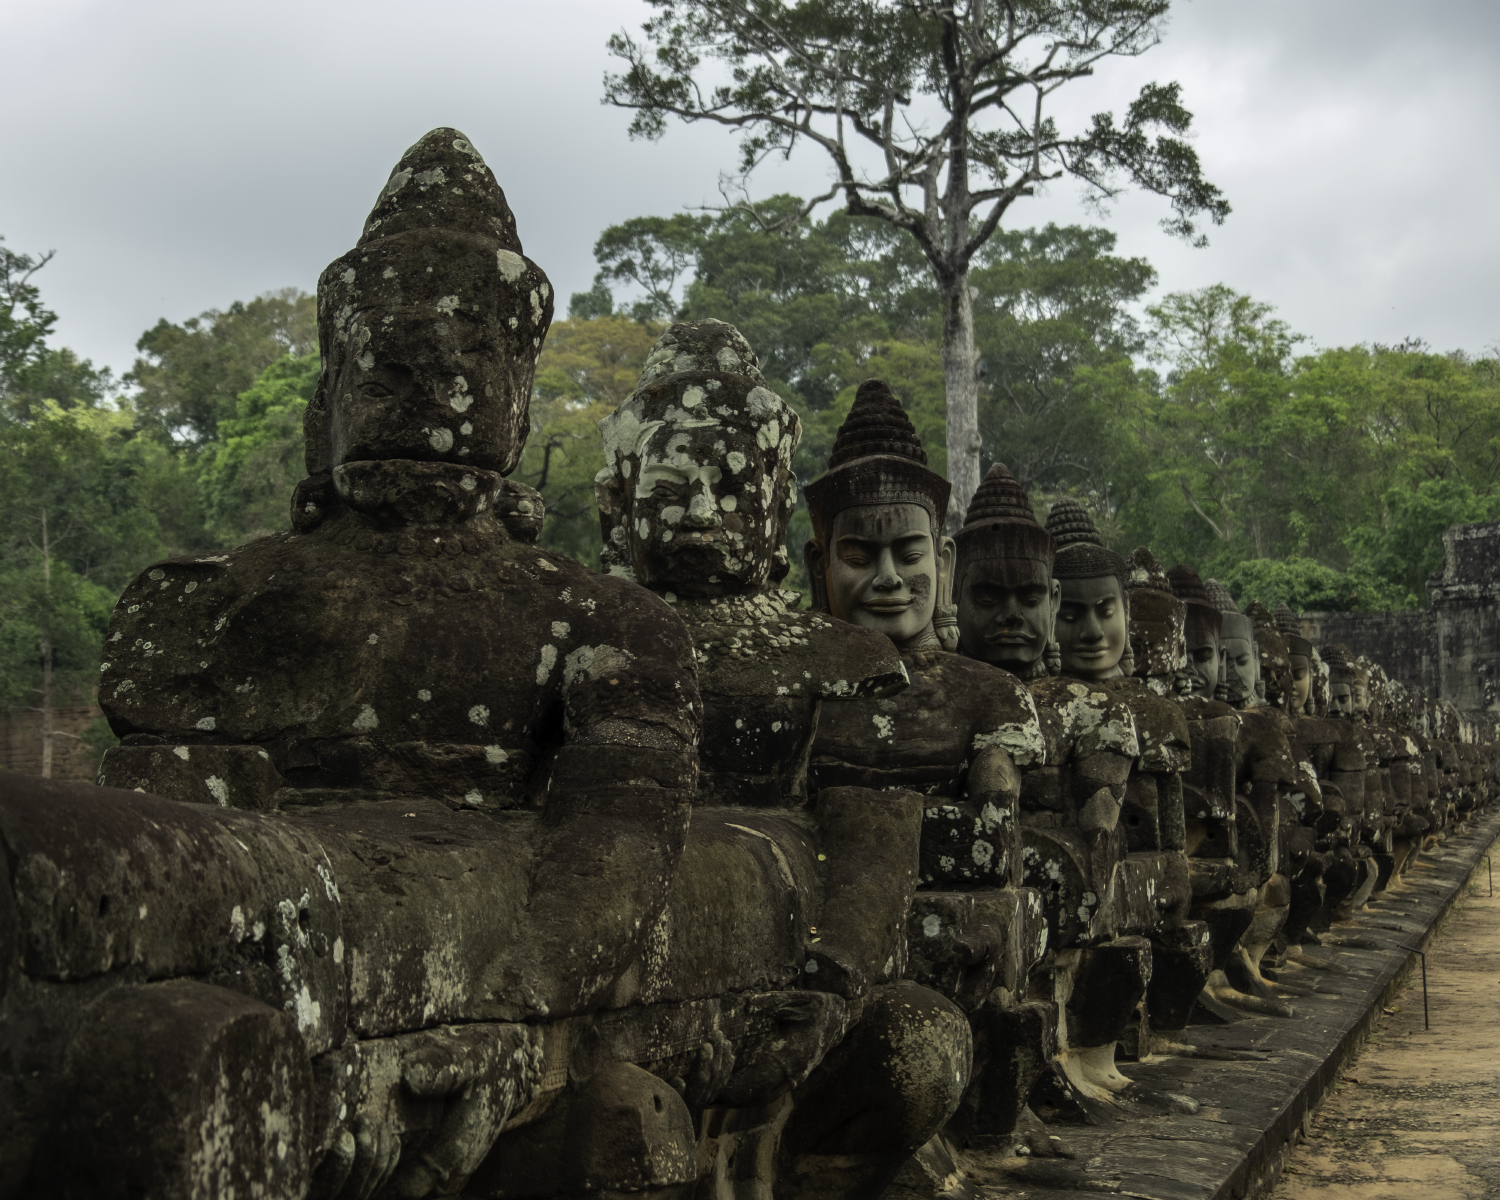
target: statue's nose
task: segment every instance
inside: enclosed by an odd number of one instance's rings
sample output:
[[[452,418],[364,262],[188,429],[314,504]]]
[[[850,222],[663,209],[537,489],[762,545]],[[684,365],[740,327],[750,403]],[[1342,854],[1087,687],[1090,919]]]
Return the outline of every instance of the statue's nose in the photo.
[[[691,497],[683,524],[693,527],[710,527],[721,523],[718,508],[711,493],[706,489],[700,489]]]

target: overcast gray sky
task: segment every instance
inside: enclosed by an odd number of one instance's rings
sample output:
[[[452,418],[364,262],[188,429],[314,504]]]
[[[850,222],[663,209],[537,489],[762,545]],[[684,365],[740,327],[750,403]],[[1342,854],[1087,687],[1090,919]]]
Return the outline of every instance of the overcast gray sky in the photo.
[[[58,252],[38,280],[59,318],[59,340],[102,364],[128,369],[135,339],[161,316],[176,320],[287,284],[312,289],[322,266],[349,247],[396,158],[429,127],[454,124],[472,137],[508,193],[526,250],[549,272],[561,298],[590,284],[593,240],[611,222],[715,201],[718,173],[735,162],[733,134],[676,126],[656,145],[627,140],[628,114],[599,105],[608,33],[640,22],[646,7],[635,0],[445,0],[444,4],[388,0],[6,0],[1,6],[0,232],[14,250]],[[1119,232],[1121,251],[1149,258],[1169,291],[1222,282],[1270,303],[1317,346],[1422,337],[1438,348],[1479,352],[1500,342],[1500,221],[1500,5],[1493,0],[1259,0],[1180,0],[1163,44],[1142,58],[1107,69],[1070,100],[1069,112],[1122,106],[1145,79],[1181,81],[1207,175],[1224,189],[1236,210],[1205,251],[1186,248],[1157,229],[1166,205],[1143,195],[1120,200],[1101,221]],[[1013,208],[1010,226],[1090,219],[1070,187]],[[759,178],[757,193],[822,189],[827,165],[810,153]]]

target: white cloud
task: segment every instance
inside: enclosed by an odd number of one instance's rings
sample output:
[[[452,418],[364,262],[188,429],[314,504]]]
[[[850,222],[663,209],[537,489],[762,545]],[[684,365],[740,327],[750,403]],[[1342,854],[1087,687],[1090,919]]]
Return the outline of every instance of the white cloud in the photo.
[[[627,114],[599,105],[607,34],[645,15],[638,0],[574,0],[550,6],[503,0],[414,5],[398,1],[266,0],[253,4],[11,0],[0,17],[8,68],[1,74],[0,231],[15,250],[58,249],[39,281],[60,318],[59,339],[101,362],[128,368],[135,338],[161,315],[176,320],[289,283],[311,289],[322,266],[350,246],[398,154],[431,126],[453,124],[472,136],[508,192],[527,252],[547,269],[561,300],[590,283],[593,239],[610,222],[715,200],[718,172],[736,161],[732,133],[676,127],[657,145],[626,140]],[[1151,259],[1169,290],[1221,281],[1275,304],[1288,321],[1323,345],[1420,335],[1438,346],[1478,350],[1500,339],[1493,280],[1500,271],[1500,230],[1491,215],[1500,172],[1492,151],[1500,131],[1500,5],[1455,0],[1416,11],[1393,0],[1198,1],[1180,6],[1161,48],[1108,70],[1068,100],[1072,116],[1121,105],[1145,79],[1180,79],[1209,176],[1224,188],[1236,211],[1203,252],[1175,244],[1156,229],[1166,205],[1152,197],[1126,196],[1109,211],[1124,251]],[[1015,208],[1010,225],[1091,219],[1064,187]],[[826,178],[826,164],[810,154],[762,175],[760,189],[813,191]]]

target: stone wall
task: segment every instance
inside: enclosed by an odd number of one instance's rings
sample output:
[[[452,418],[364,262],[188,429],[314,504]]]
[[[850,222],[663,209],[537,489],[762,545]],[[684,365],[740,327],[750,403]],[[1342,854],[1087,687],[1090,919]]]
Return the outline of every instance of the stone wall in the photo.
[[[1379,663],[1396,679],[1464,709],[1500,710],[1500,523],[1454,525],[1444,535],[1445,565],[1428,580],[1429,606],[1426,610],[1385,613],[1315,612],[1300,614],[1305,635],[1316,644],[1339,642]]]
[[[85,731],[102,714],[91,693],[79,690],[59,697],[60,701],[53,714],[53,778],[61,780],[94,782],[98,771],[98,761],[81,737]],[[0,711],[0,770],[40,777],[42,755],[41,714],[30,707]]]

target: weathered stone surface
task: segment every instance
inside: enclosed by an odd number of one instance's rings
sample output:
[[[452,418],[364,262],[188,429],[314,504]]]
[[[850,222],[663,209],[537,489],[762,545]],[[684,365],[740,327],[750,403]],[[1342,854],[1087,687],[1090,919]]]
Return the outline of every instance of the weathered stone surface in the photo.
[[[33,1194],[111,1197],[151,1196],[175,1200],[203,1200],[237,1194],[293,1199],[305,1194],[311,1137],[309,1116],[310,1070],[303,1041],[288,1015],[233,992],[187,979],[110,990],[89,1008],[67,1054],[64,1115],[37,1156],[28,1188]]]

